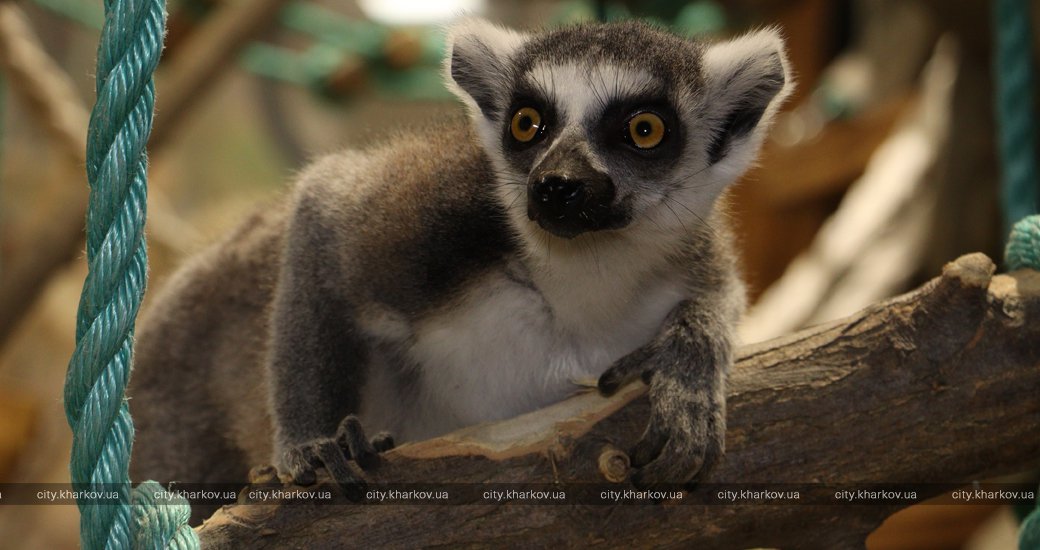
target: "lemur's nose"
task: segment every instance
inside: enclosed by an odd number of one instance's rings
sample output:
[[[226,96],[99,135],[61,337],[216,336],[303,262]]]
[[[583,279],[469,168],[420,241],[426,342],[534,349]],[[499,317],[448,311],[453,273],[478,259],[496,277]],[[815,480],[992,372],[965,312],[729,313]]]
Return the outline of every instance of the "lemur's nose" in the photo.
[[[567,210],[582,203],[585,197],[585,187],[582,181],[557,175],[546,175],[534,184],[532,191],[536,200],[542,207],[553,211],[559,215],[565,214]]]

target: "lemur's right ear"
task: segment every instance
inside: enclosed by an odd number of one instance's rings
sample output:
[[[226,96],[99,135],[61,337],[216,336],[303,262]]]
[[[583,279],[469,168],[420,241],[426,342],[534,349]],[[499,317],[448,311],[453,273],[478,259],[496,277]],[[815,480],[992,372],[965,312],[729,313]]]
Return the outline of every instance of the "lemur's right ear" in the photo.
[[[449,88],[472,109],[482,112],[486,117],[492,117],[498,103],[507,99],[503,95],[506,87],[505,82],[509,75],[509,56],[519,48],[528,37],[523,34],[496,26],[481,18],[466,18],[452,25],[447,32],[447,48],[449,52],[445,64]]]
[[[706,81],[708,101],[717,119],[709,121],[715,135],[713,142],[708,151],[709,161],[713,164],[724,160],[735,173],[743,170],[755,155],[774,114],[793,89],[793,79],[785,51],[784,41],[778,29],[767,28],[734,39],[709,46],[703,55],[703,67]]]

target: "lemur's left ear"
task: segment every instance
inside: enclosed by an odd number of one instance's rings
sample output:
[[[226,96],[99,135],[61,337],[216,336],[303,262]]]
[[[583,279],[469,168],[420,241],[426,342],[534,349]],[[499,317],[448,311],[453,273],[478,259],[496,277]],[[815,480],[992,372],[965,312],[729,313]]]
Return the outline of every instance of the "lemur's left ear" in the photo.
[[[447,43],[448,55],[445,64],[449,88],[466,104],[490,117],[498,103],[507,99],[499,96],[505,87],[503,82],[508,76],[509,58],[527,39],[526,35],[496,26],[481,18],[466,18],[448,28]]]
[[[783,39],[777,29],[770,28],[747,34],[732,40],[709,46],[703,54],[703,67],[712,119],[709,123],[714,129],[714,138],[708,150],[709,161],[713,164],[725,159],[732,159],[741,167],[751,162],[759,147],[765,130],[780,105],[793,89],[793,85]]]

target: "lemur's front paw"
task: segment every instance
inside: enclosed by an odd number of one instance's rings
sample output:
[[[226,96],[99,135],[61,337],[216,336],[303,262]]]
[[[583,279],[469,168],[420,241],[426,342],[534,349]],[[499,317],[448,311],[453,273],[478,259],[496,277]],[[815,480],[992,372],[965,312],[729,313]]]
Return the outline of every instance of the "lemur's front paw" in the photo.
[[[392,449],[394,445],[393,438],[385,431],[368,440],[361,423],[355,415],[348,415],[341,422],[334,437],[318,438],[299,445],[289,447],[285,452],[283,463],[295,484],[305,486],[314,484],[317,480],[316,469],[324,467],[341,488],[347,498],[355,502],[363,500],[366,486],[363,477],[353,471],[347,461],[352,460],[363,470],[369,470],[377,467],[380,461],[379,453]]]
[[[704,478],[724,452],[725,424],[725,403],[720,380],[702,369],[690,369],[687,364],[694,359],[682,346],[670,345],[668,341],[651,343],[620,359],[601,376],[598,385],[604,395],[611,395],[623,384],[640,376],[650,386],[649,393],[651,412],[649,423],[640,440],[630,452],[631,464],[638,469],[632,476],[633,485],[642,488],[673,484],[683,484],[695,478]]]

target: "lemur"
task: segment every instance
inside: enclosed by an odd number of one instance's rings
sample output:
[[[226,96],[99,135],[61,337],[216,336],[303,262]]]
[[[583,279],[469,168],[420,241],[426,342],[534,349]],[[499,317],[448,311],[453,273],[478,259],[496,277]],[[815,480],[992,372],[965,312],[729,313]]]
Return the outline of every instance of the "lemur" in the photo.
[[[556,402],[574,391],[576,380],[594,378],[604,395],[639,377],[648,384],[651,413],[646,429],[631,455],[636,486],[688,481],[708,471],[724,452],[726,375],[734,356],[734,328],[746,303],[720,196],[753,162],[772,118],[792,86],[782,38],[775,29],[760,30],[728,41],[706,45],[639,22],[575,25],[532,35],[508,30],[479,19],[465,19],[449,28],[445,80],[468,110],[468,120],[443,120],[363,150],[342,152],[317,160],[299,174],[290,199],[254,215],[234,232],[188,263],[155,298],[138,327],[131,407],[138,426],[131,471],[134,478],[219,483],[244,480],[250,465],[272,463],[298,483],[311,484],[321,466],[344,487],[360,482],[347,461],[366,469],[395,441],[420,440],[476,423],[510,417]],[[368,440],[365,433],[392,433]]]

